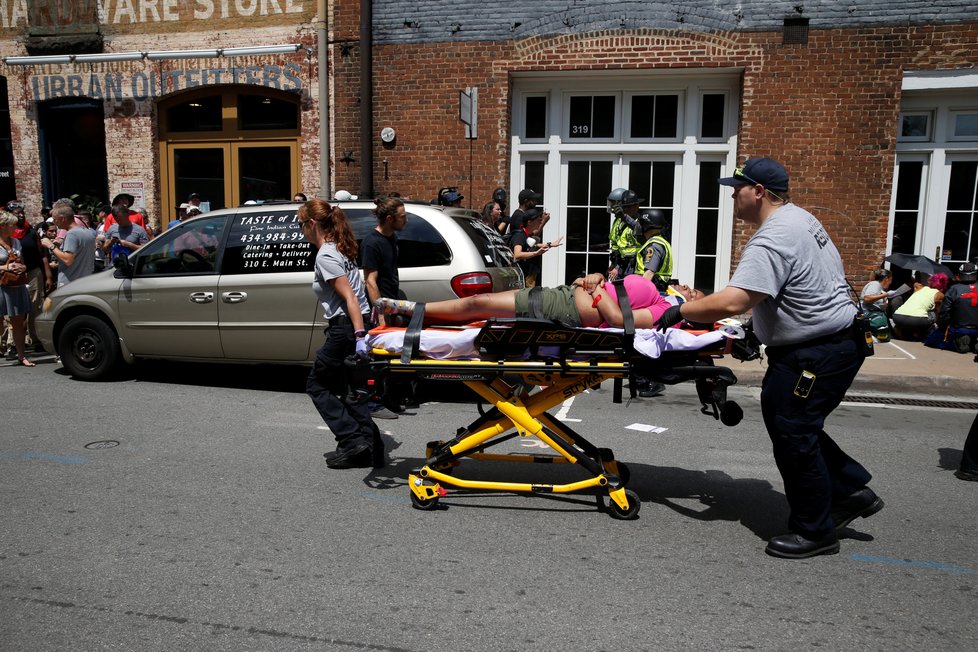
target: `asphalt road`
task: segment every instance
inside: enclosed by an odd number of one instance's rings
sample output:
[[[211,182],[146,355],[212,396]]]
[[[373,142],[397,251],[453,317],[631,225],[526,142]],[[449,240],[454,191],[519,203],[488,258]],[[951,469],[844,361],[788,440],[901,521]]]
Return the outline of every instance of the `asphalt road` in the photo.
[[[0,489],[0,650],[564,650],[783,649],[978,650],[978,545],[974,536],[978,486],[952,477],[973,411],[842,405],[828,425],[841,444],[872,471],[886,509],[846,530],[840,554],[795,562],[764,555],[765,539],[784,531],[787,509],[755,398],[748,390],[731,389],[747,414],[735,429],[700,414],[692,384],[668,388],[667,396],[615,405],[608,384],[560,408],[571,426],[630,465],[632,487],[644,502],[637,521],[617,521],[597,509],[593,497],[558,499],[506,495],[446,496],[437,512],[411,509],[405,479],[423,457],[425,441],[449,436],[476,416],[472,402],[425,403],[417,415],[380,423],[391,450],[391,465],[382,470],[328,470],[322,457],[330,437],[303,391],[303,370],[144,364],[132,378],[105,384],[76,383],[50,361],[35,368],[0,367]],[[570,478],[573,468],[483,462],[473,472],[501,480]],[[516,439],[500,449],[547,452]]]

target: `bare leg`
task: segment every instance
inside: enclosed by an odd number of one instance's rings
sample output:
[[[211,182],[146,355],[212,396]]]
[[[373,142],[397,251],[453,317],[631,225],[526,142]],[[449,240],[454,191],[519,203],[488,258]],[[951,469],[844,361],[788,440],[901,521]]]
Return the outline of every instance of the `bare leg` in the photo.
[[[451,300],[433,302],[425,304],[425,317],[433,320],[463,323],[497,317],[515,317],[515,289],[503,292],[477,295],[470,297]]]
[[[18,358],[22,365],[27,366],[34,366],[34,363],[26,358],[25,348],[26,326],[25,328],[26,315],[17,315],[10,318],[14,342]]]

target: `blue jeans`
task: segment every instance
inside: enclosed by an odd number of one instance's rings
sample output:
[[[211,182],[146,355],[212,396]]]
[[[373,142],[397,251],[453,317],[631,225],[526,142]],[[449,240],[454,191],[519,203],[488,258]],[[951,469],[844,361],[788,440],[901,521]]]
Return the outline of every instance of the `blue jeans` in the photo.
[[[768,369],[762,384],[761,405],[765,425],[772,442],[774,458],[783,479],[790,511],[789,530],[810,539],[820,539],[834,530],[831,512],[833,500],[843,498],[864,487],[872,477],[865,468],[845,453],[823,430],[825,419],[840,403],[866,357],[852,337],[846,337],[838,341],[784,348],[768,347]],[[794,393],[803,370],[816,375],[807,398],[801,398]]]
[[[349,320],[332,325],[326,331],[327,339],[316,355],[313,367],[307,379],[306,390],[323,420],[336,438],[339,447],[346,447],[361,440],[373,443],[379,435],[379,431],[370,416],[366,401],[346,401],[348,392],[347,371],[343,363],[345,358],[355,352],[355,337]]]

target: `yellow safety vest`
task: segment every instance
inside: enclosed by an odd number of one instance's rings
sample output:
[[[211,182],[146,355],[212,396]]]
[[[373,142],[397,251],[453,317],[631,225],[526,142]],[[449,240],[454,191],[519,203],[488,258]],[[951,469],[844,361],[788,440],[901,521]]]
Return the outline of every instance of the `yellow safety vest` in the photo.
[[[659,234],[650,238],[642,245],[636,256],[636,265],[635,274],[643,274],[646,270],[645,265],[646,253],[650,252],[652,244],[658,244],[663,247],[665,251],[665,255],[658,270],[653,270],[654,276],[667,284],[671,279],[672,275],[673,261],[672,251],[670,243]]]
[[[611,251],[616,251],[623,257],[634,257],[637,253],[641,246],[634,234],[632,228],[628,226],[624,219],[616,216],[612,224],[609,236]]]

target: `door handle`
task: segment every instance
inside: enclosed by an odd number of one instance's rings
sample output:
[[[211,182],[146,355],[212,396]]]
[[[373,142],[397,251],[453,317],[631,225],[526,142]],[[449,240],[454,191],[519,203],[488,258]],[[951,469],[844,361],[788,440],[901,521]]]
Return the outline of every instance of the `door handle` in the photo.
[[[232,292],[226,292],[222,293],[222,301],[226,303],[240,303],[246,301],[248,296],[246,292],[241,292],[236,291]]]
[[[202,304],[211,303],[214,299],[214,292],[193,292],[190,296],[190,301],[194,303]]]

